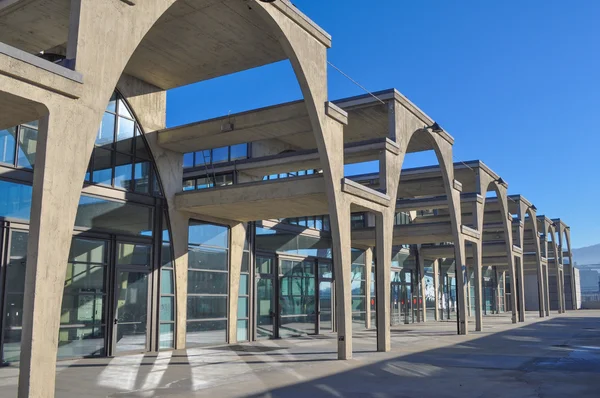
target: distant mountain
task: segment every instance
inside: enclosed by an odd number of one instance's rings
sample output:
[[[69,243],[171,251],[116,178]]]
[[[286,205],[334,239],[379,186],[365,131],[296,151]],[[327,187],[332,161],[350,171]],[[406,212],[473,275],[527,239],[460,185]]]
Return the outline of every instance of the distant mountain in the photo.
[[[596,264],[600,264],[600,244],[595,244],[595,245],[574,249],[572,250],[573,256],[573,261],[578,265]]]

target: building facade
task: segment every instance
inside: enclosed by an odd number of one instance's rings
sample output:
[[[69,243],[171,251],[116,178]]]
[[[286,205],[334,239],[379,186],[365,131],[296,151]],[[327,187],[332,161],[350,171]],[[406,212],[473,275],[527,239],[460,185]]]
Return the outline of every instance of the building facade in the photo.
[[[574,307],[578,291],[571,263],[569,228],[563,222],[536,215],[536,208],[524,198],[508,196],[506,182],[480,161],[455,164],[451,155],[455,139],[395,89],[330,102],[327,91],[327,52],[332,38],[287,0],[265,1],[89,1],[34,0],[0,3],[0,292],[2,361],[19,365],[19,397],[53,397],[57,359],[117,355],[311,334],[336,334],[339,360],[352,358],[352,330],[376,329],[378,351],[390,351],[390,326],[406,323],[454,319],[459,334],[468,334],[469,317],[473,317],[478,331],[484,328],[484,314],[511,311],[513,323],[524,320],[528,292],[535,289],[540,317]],[[166,90],[283,60],[291,62],[304,98],[299,101],[166,129]],[[440,164],[421,169],[402,169],[405,154],[433,150]],[[345,176],[344,165],[378,160],[380,172],[367,176]],[[536,282],[527,287],[530,274]]]

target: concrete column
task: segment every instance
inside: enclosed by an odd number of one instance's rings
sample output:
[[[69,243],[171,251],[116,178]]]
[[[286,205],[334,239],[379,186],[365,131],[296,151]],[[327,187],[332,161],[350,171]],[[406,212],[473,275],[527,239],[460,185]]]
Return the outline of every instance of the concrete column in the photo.
[[[187,214],[173,210],[171,210],[169,216],[171,227],[174,263],[176,314],[175,323],[175,336],[174,341],[175,345],[175,349],[184,349],[186,345],[187,317],[188,262],[188,248],[189,218]]]
[[[350,208],[349,204],[343,202],[338,204],[336,213],[330,213],[330,221],[333,246],[333,260],[335,280],[335,311],[338,340],[338,359],[352,359],[352,314],[351,301],[352,297],[351,290],[351,242],[350,219]]]
[[[22,398],[29,397],[50,397],[54,395],[56,362],[61,308],[68,256],[71,244],[74,224],[79,198],[93,143],[84,134],[92,129],[84,124],[87,117],[93,121],[98,117],[82,107],[73,106],[68,109],[50,109],[50,115],[43,116],[40,120],[35,164],[28,244],[24,297],[18,396]],[[82,140],[72,139],[82,135]]]
[[[518,288],[519,294],[518,298],[519,322],[525,322],[525,282],[524,267],[523,260],[521,256],[515,256],[515,262],[518,278]]]
[[[420,301],[419,305],[421,314],[422,314],[419,320],[420,322],[421,318],[423,322],[427,322],[426,305],[426,297],[425,274],[425,263],[423,258],[419,252],[418,259],[419,257],[418,267],[419,265],[420,285]],[[416,249],[420,252],[420,246]]]
[[[376,295],[377,339],[377,351],[384,352],[390,351],[391,347],[390,336],[390,285],[392,245],[393,233],[393,216],[389,213],[382,214],[376,212],[376,256],[377,260],[376,271]]]
[[[502,289],[502,293],[501,297],[503,304],[503,312],[506,312],[506,272],[504,271],[501,272],[502,281],[500,282],[499,283],[499,287],[503,288]]]
[[[472,243],[474,264],[473,265],[474,276],[475,290],[475,307],[476,327],[476,331],[482,331],[483,318],[482,303],[482,289],[483,291],[482,282],[482,252],[481,243],[473,244]]]
[[[243,223],[238,223],[230,227],[230,247],[229,254],[230,258],[229,281],[229,297],[228,336],[228,343],[231,344],[237,343],[237,330],[238,308],[238,304],[240,280],[241,269],[244,245],[246,240],[246,232],[247,224]]]
[[[545,277],[544,266],[541,261],[541,259],[538,259],[537,269],[538,289],[539,312],[539,316],[542,318],[547,315],[546,304],[546,290]]]
[[[373,249],[374,248],[368,248],[365,250],[365,254],[366,286],[366,295],[367,303],[366,307],[365,326],[366,329],[371,329],[371,319],[372,315],[370,302],[372,294],[371,287],[373,281],[372,278]]]
[[[467,282],[466,286],[467,294],[466,298],[467,302],[468,316],[470,319],[473,315],[472,312],[471,293],[471,276],[473,272],[472,267],[467,266]]]
[[[435,312],[434,316],[436,321],[439,321],[440,316],[439,314],[440,310],[440,306],[441,290],[440,289],[441,285],[439,280],[440,276],[438,259],[433,261],[433,271],[435,298]]]
[[[548,264],[544,265],[544,274],[543,278],[545,295],[544,299],[546,316],[550,316],[550,306],[549,287]]]

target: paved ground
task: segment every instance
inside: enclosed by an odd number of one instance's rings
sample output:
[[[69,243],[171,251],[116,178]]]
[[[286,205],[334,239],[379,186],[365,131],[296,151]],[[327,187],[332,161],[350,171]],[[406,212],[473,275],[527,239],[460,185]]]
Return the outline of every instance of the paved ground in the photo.
[[[349,361],[335,361],[335,336],[326,336],[270,341],[215,348],[189,349],[184,351],[162,352],[157,355],[135,355],[108,359],[59,362],[56,397],[267,397],[271,398],[306,397],[370,397],[377,398],[400,397],[486,397],[600,397],[600,311],[589,310],[556,315],[541,321],[532,313],[525,324],[512,325],[507,316],[493,316],[484,318],[486,331],[457,337],[455,323],[428,323],[401,326],[392,330],[392,353],[375,353],[375,332],[355,333],[354,359]],[[0,371],[0,397],[16,397],[16,369],[3,367]]]

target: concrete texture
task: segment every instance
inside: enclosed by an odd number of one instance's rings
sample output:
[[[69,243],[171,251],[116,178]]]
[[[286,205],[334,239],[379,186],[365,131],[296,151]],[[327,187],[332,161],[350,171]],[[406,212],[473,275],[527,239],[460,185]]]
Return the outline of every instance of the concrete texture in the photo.
[[[460,336],[455,334],[455,324],[451,322],[431,322],[393,327],[391,335],[391,353],[376,353],[375,331],[358,332],[355,336],[355,359],[348,361],[336,361],[336,340],[334,335],[277,340],[210,348],[202,348],[102,359],[87,359],[59,362],[56,395],[64,398],[95,397],[261,397],[461,397],[597,397],[600,384],[597,374],[600,370],[600,311],[580,311],[571,316],[557,315],[544,319],[537,318],[536,313],[528,314],[525,324],[512,325],[509,316],[489,316],[485,318],[488,332]],[[17,368],[0,368],[0,397],[13,397],[16,390]]]

